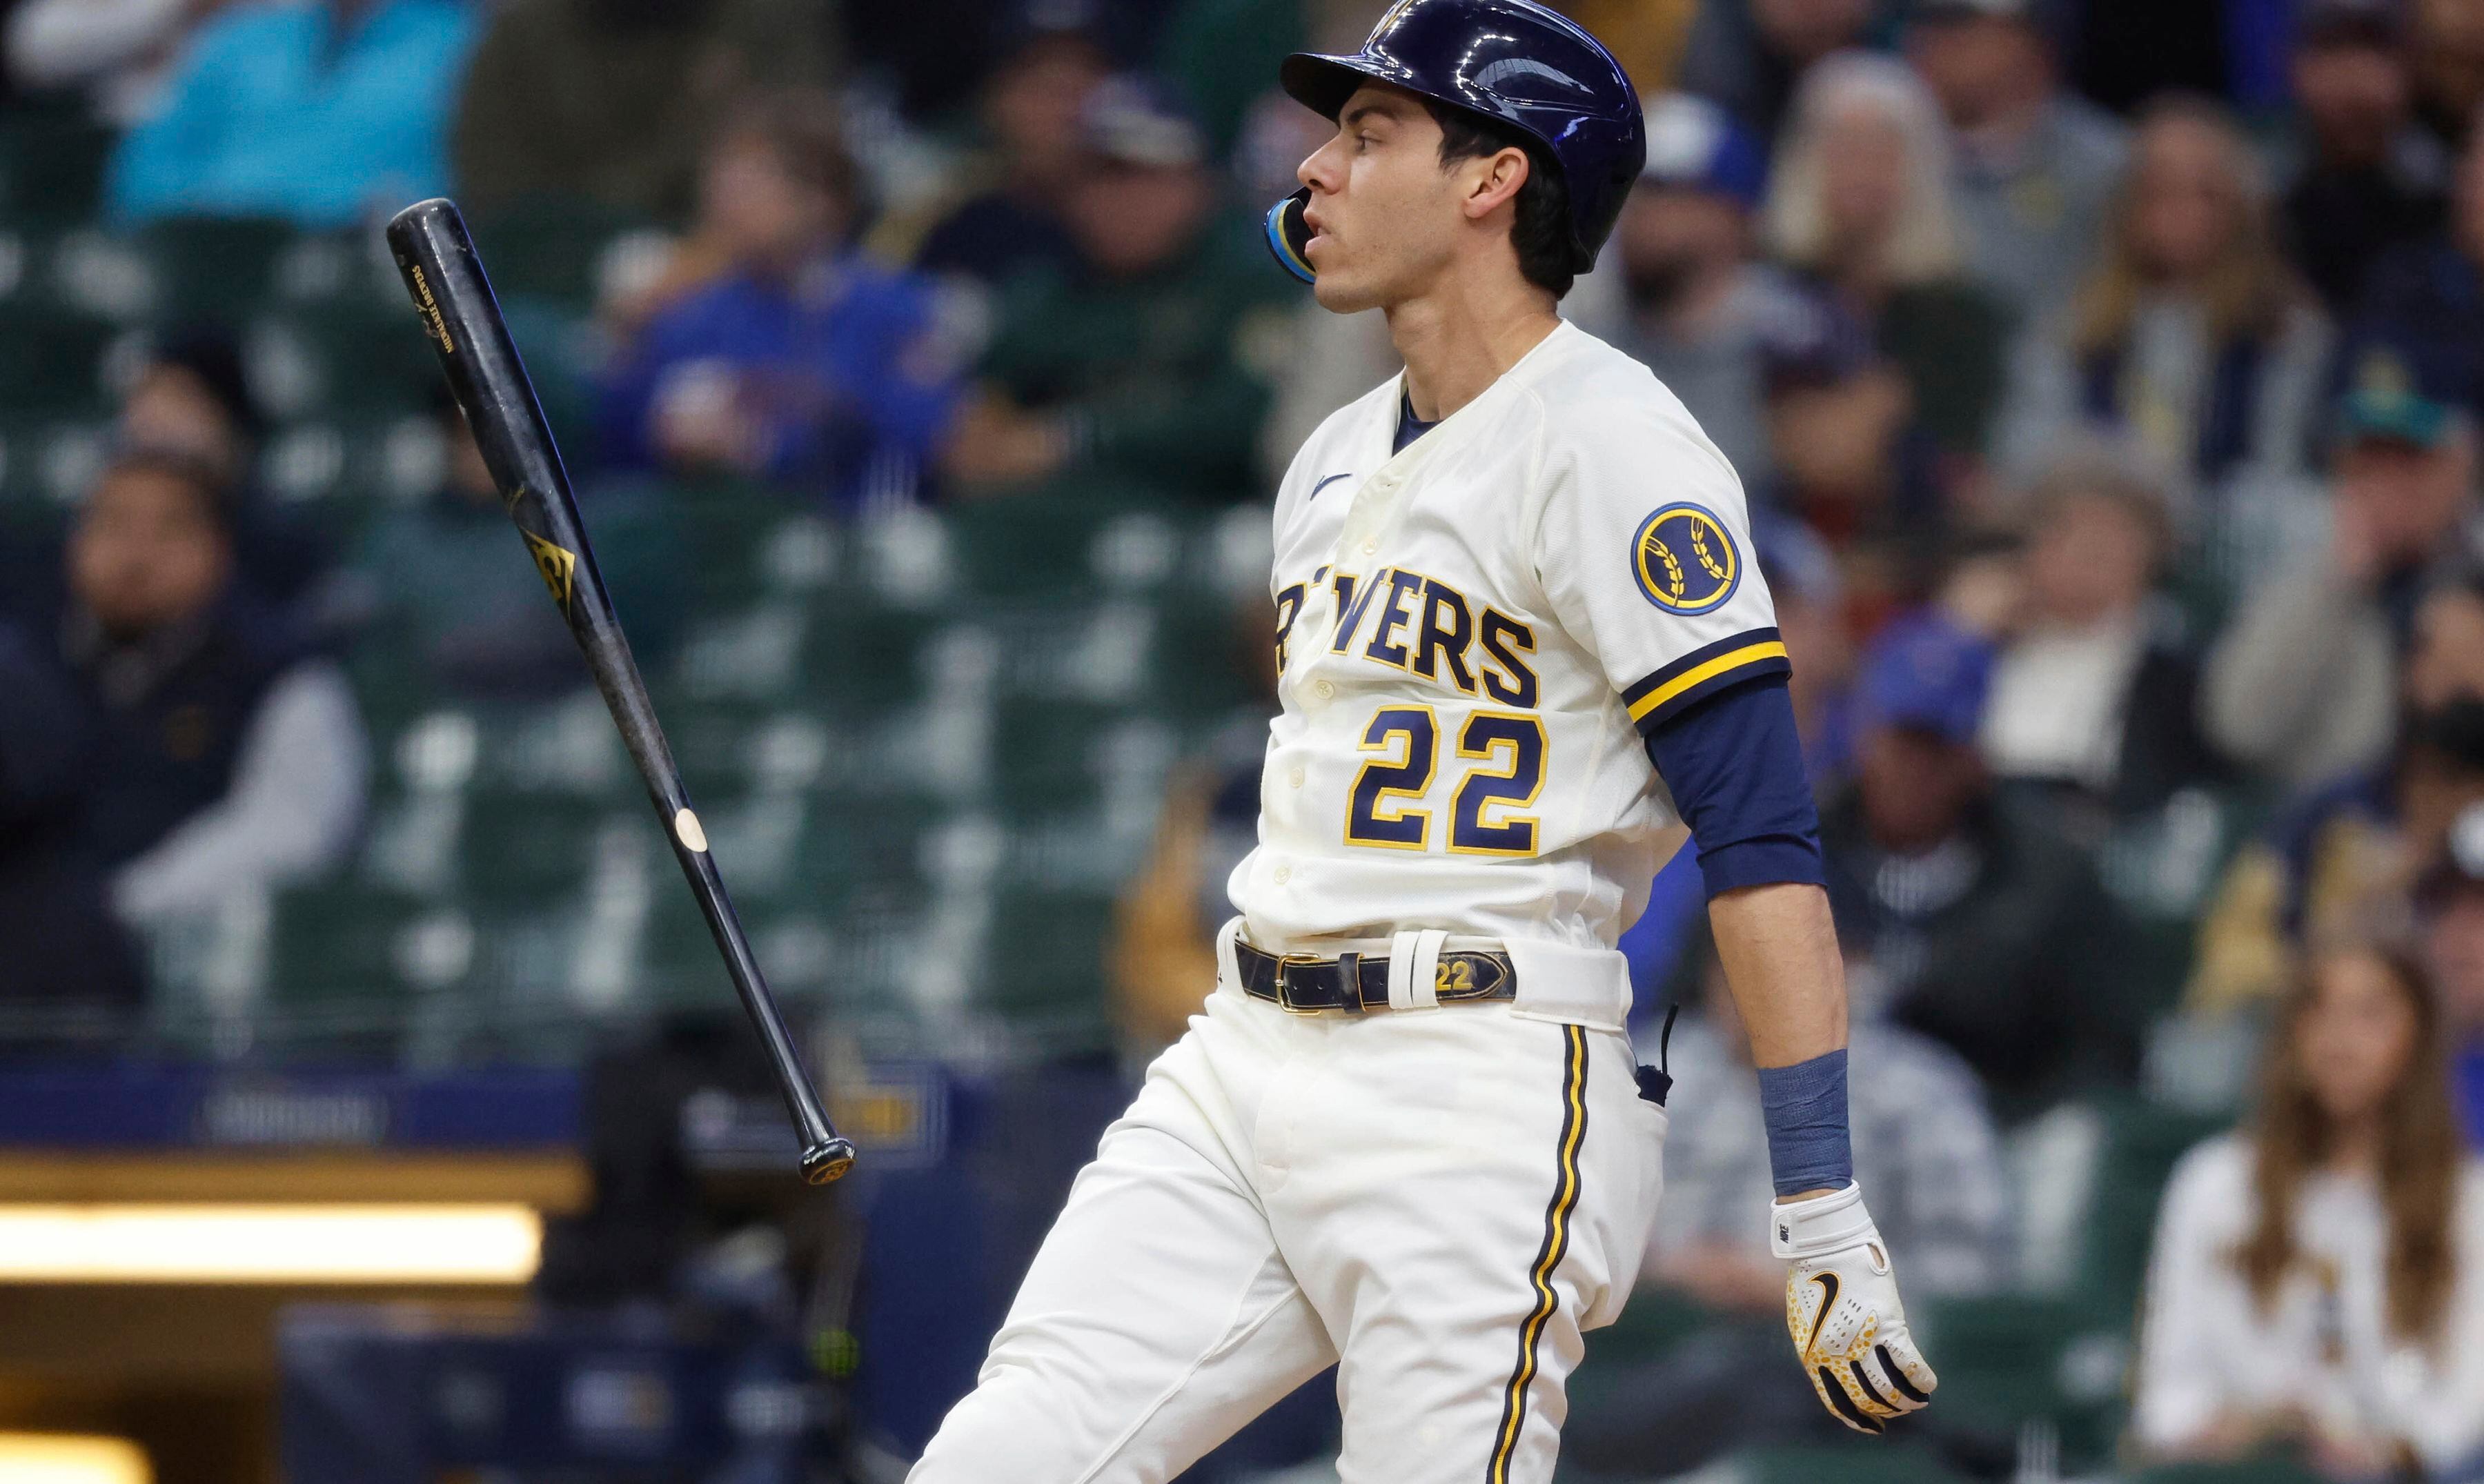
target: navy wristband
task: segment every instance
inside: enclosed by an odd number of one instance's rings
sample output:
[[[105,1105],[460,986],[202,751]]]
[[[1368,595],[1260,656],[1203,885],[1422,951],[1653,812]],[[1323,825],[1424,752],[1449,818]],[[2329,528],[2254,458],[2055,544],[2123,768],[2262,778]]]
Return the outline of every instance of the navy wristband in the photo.
[[[1843,1188],[1853,1180],[1848,1108],[1848,1052],[1842,1048],[1792,1066],[1757,1069],[1775,1194],[1789,1196],[1811,1190]]]

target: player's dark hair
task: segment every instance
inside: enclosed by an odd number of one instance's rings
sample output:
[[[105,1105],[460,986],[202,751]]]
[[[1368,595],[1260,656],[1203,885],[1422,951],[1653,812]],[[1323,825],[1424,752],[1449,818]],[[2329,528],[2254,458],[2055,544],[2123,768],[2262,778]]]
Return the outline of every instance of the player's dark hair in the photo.
[[[1571,265],[1570,212],[1566,189],[1558,168],[1548,150],[1519,130],[1470,112],[1426,98],[1425,105],[1441,128],[1440,163],[1444,169],[1462,159],[1489,157],[1504,148],[1522,148],[1529,162],[1528,177],[1517,193],[1511,238],[1524,278],[1559,299],[1567,294],[1577,276]]]

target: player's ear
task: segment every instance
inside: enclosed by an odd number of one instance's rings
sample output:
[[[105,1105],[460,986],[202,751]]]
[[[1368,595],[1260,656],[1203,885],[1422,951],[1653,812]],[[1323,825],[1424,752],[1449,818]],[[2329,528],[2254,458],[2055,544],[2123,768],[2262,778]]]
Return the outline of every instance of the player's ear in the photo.
[[[1472,220],[1478,220],[1516,197],[1530,175],[1531,166],[1526,151],[1515,147],[1505,147],[1491,155],[1468,161],[1467,192],[1462,204],[1465,215]]]

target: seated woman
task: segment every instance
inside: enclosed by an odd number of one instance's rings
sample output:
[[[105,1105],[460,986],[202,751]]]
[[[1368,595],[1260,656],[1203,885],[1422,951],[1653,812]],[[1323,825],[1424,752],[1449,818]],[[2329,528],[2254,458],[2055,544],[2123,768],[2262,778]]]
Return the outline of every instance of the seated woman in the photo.
[[[2192,1150],[2176,1168],[2161,1212],[2146,1304],[2133,1421],[2139,1446],[2160,1459],[2234,1460],[2283,1447],[2332,1477],[2470,1477],[2465,1468],[2484,1461],[2484,1169],[2463,1155],[2447,1094],[2438,1005],[2418,967],[2388,951],[2357,945],[2320,953],[2279,1009],[2254,1121]]]
[[[2247,475],[2256,484],[2301,475],[2321,400],[2332,334],[2314,300],[2275,246],[2265,187],[2246,136],[2219,105],[2174,97],[2153,105],[2140,122],[2122,190],[2097,267],[2060,320],[2029,327],[2015,353],[1997,451],[2008,472],[2022,476],[2035,469],[2066,430],[2082,426],[2127,440],[2190,490],[2213,493]]]

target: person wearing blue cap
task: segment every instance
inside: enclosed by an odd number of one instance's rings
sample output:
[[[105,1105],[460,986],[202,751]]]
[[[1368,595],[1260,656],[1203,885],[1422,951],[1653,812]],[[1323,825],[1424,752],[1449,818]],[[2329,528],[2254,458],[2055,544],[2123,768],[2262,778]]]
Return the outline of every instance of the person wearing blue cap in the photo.
[[[1857,1004],[1946,1044],[1978,1072],[2004,1121],[2024,1119],[2079,1091],[2130,1084],[2136,1075],[2141,1013],[2099,946],[2120,941],[2116,910],[2086,855],[2039,810],[1998,795],[1978,745],[1995,659],[1991,645],[1943,616],[1922,613],[1895,622],[1866,650],[1856,681],[1857,745],[1855,781],[1822,815],[1822,839],[1840,940],[1851,958],[1870,964]]]

